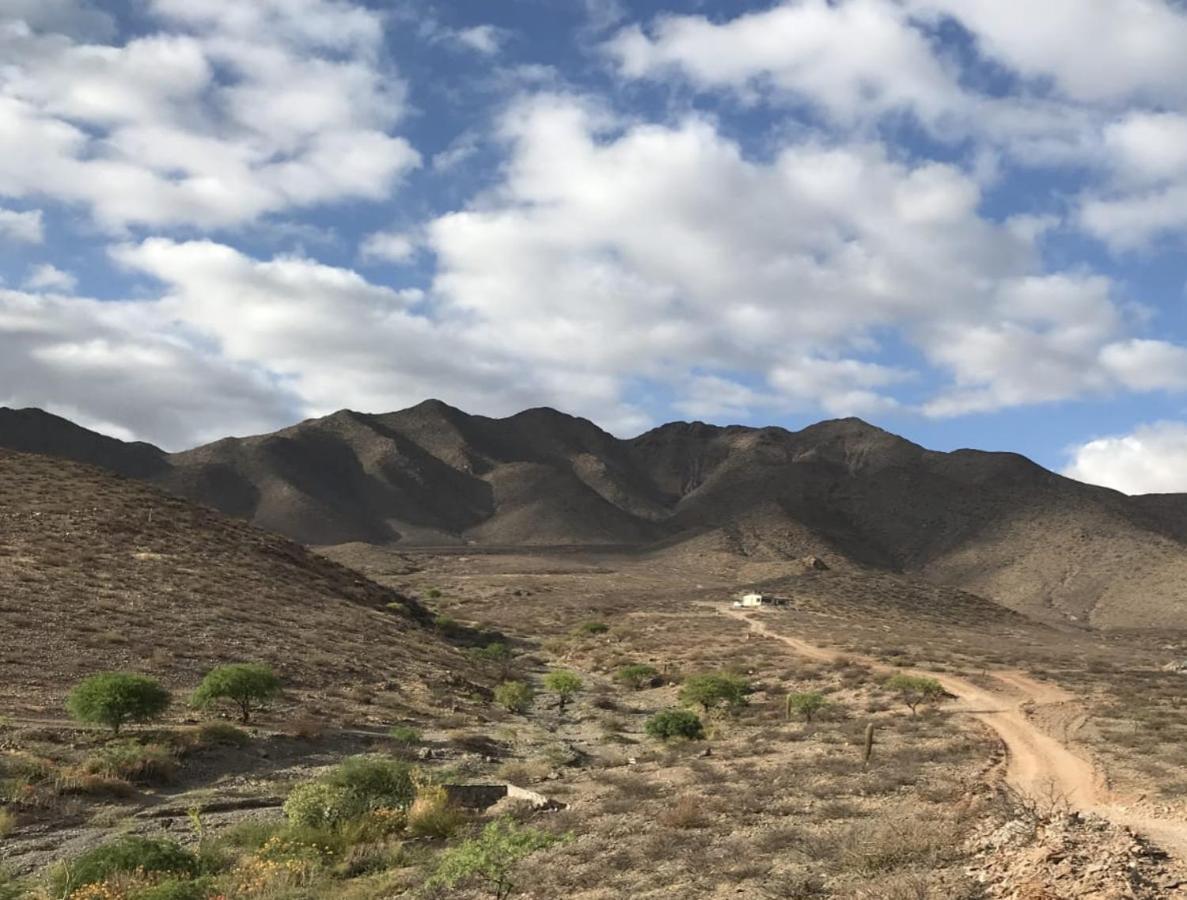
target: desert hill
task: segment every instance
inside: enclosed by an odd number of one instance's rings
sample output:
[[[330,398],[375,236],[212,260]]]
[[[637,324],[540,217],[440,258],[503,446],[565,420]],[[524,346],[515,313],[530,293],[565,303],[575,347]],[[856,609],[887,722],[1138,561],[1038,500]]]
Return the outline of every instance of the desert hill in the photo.
[[[6,642],[0,658],[0,706],[7,710],[59,708],[63,692],[87,673],[115,669],[147,671],[178,687],[192,687],[208,668],[223,662],[252,660],[271,663],[291,689],[318,694],[346,685],[398,681],[406,691],[446,684],[468,671],[464,656],[434,634],[428,613],[415,601],[374,583],[290,541],[140,483],[86,465],[0,449],[0,617]]]
[[[227,439],[186,452],[155,457],[161,464],[140,475],[171,491],[307,544],[482,545],[615,545],[649,549],[697,565],[709,554],[777,561],[817,555],[841,564],[911,574],[981,594],[1040,617],[1113,627],[1187,626],[1187,603],[1179,597],[1187,579],[1187,497],[1133,497],[1066,479],[1014,454],[975,451],[933,452],[855,418],[825,421],[798,431],[674,422],[627,440],[615,438],[588,421],[544,408],[501,419],[470,415],[436,400],[379,416],[343,411],[268,435]],[[27,443],[25,413],[0,412],[0,446]],[[61,449],[42,439],[40,451],[74,459],[90,447],[63,423],[56,430],[73,436]],[[107,466],[120,448],[103,443],[88,461]],[[121,445],[128,453],[149,454],[144,445]]]

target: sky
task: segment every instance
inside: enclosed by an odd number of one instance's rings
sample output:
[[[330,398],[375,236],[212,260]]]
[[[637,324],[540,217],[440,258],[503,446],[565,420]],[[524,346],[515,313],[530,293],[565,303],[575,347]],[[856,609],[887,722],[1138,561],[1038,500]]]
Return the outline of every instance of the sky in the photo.
[[[781,2],[609,0],[387,0],[0,0],[0,405],[42,407],[106,433],[178,450],[230,434],[260,433],[343,408],[382,413],[435,397],[474,413],[504,415],[542,404],[587,417],[623,437],[673,419],[799,427],[821,419],[855,415],[930,447],[1020,451],[1053,470],[1129,492],[1187,491],[1187,5],[1174,0],[788,0]]]

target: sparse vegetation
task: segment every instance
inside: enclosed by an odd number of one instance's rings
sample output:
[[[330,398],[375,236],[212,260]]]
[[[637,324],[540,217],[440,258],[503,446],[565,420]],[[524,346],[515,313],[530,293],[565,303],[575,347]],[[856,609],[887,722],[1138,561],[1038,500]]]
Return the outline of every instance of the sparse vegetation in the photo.
[[[577,633],[584,635],[598,635],[607,633],[609,630],[609,624],[598,620],[590,620],[582,623],[576,629]]]
[[[943,697],[945,692],[940,682],[933,678],[922,676],[916,676],[904,673],[894,675],[886,681],[885,687],[898,695],[901,701],[910,709],[911,713],[915,716],[918,706],[937,702]]]
[[[418,744],[422,741],[422,734],[415,728],[408,725],[396,725],[389,729],[388,733],[391,738],[398,743],[405,746],[414,746]]]
[[[654,666],[643,664],[631,664],[618,669],[614,676],[616,681],[637,690],[657,684],[660,678],[660,673]]]
[[[494,690],[494,701],[509,711],[521,714],[525,713],[530,707],[534,698],[534,692],[529,684],[518,681],[505,681]]]
[[[100,846],[83,854],[69,864],[63,864],[54,872],[52,881],[56,896],[68,897],[83,886],[103,883],[114,876],[129,875],[133,873],[196,876],[200,870],[199,861],[196,856],[176,842],[168,839],[126,836]]]
[[[67,709],[76,720],[86,723],[105,725],[116,735],[125,724],[151,721],[160,717],[170,704],[170,693],[154,679],[141,675],[113,672],[91,676],[77,685],[67,698]]]
[[[567,705],[584,687],[582,679],[574,672],[565,670],[553,671],[545,676],[544,683],[546,689],[555,694],[558,699],[558,711],[563,714]]]
[[[787,695],[786,702],[786,712],[789,719],[796,714],[806,722],[812,722],[815,716],[828,706],[828,702],[824,695],[818,691],[811,691],[807,692],[794,692]]]
[[[645,731],[649,736],[662,740],[682,739],[697,740],[704,737],[704,727],[700,718],[694,713],[685,709],[668,709],[657,713],[645,722]]]
[[[167,781],[172,778],[177,768],[176,756],[170,748],[161,744],[151,743],[144,744],[137,741],[125,739],[111,742],[95,751],[83,764],[83,769],[90,774],[136,782],[156,782]]]
[[[478,837],[467,840],[443,853],[429,885],[453,887],[470,882],[481,884],[498,900],[510,897],[516,887],[512,879],[515,866],[524,858],[558,843],[563,839],[530,826],[520,825],[508,819],[488,823]]]
[[[204,678],[192,697],[192,704],[199,708],[207,708],[221,701],[231,702],[237,709],[242,723],[247,724],[253,711],[257,710],[276,697],[281,692],[281,682],[269,666],[256,663],[238,663],[220,666],[209,672]]]
[[[691,676],[682,685],[679,695],[681,702],[687,705],[696,705],[701,707],[706,713],[721,708],[730,713],[736,712],[746,704],[750,688],[748,682],[741,677],[725,673]]]

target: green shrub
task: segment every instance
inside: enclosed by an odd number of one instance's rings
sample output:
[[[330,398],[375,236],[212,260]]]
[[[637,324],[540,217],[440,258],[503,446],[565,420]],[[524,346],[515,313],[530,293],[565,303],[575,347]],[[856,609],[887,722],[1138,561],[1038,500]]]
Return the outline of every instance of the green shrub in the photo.
[[[407,829],[415,836],[443,839],[451,837],[465,821],[465,814],[450,802],[445,788],[439,785],[427,785],[419,788],[415,798],[407,813]]]
[[[704,737],[704,727],[699,717],[691,711],[682,709],[669,709],[658,712],[645,722],[645,732],[650,736],[661,740],[682,739],[696,740]]]
[[[200,743],[207,746],[227,746],[244,747],[251,743],[252,738],[248,733],[228,723],[220,722],[212,722],[204,725],[199,729],[198,736]]]
[[[614,676],[616,681],[637,690],[654,685],[660,680],[660,672],[652,666],[644,664],[631,664],[620,668]]]
[[[577,633],[588,635],[597,635],[609,632],[609,626],[603,622],[594,620],[581,623],[576,629]]]
[[[146,888],[138,890],[134,895],[134,900],[206,900],[216,893],[215,888],[210,877],[191,880],[168,879]]]
[[[464,841],[444,851],[439,857],[436,872],[427,882],[428,887],[442,886],[451,887],[470,882],[481,883],[499,900],[509,897],[515,889],[510,877],[516,864],[527,856],[560,842],[562,838],[532,827],[519,825],[506,818],[486,825],[478,837]]]
[[[169,874],[194,877],[199,873],[199,861],[191,852],[169,839],[126,836],[82,854],[71,863],[59,866],[53,873],[52,882],[57,896],[67,896],[82,886],[102,882],[116,875],[135,872]]]
[[[811,722],[816,714],[827,707],[828,702],[822,693],[815,691],[810,692],[792,693],[787,696],[786,707],[788,718],[796,713],[807,722]]]
[[[279,694],[281,690],[280,680],[268,665],[253,663],[239,663],[220,666],[212,670],[206,675],[193,696],[192,703],[195,707],[206,708],[220,701],[231,702],[239,711],[241,722],[248,723],[253,710],[258,709]]]
[[[558,696],[559,711],[563,714],[566,706],[576,694],[582,690],[583,684],[581,678],[575,673],[564,669],[549,673],[544,679],[544,684],[547,689]]]
[[[686,680],[681,689],[679,695],[681,702],[687,705],[699,705],[706,713],[718,707],[723,707],[730,712],[735,712],[745,704],[750,687],[746,679],[724,673],[693,676]]]
[[[330,771],[323,780],[328,784],[344,788],[362,800],[368,809],[385,808],[405,809],[416,795],[412,767],[404,761],[380,756],[355,756],[347,759]]]
[[[476,658],[497,667],[502,678],[506,679],[511,672],[515,655],[513,650],[505,643],[501,641],[494,641],[471,651]]]
[[[297,785],[292,789],[283,807],[286,818],[295,825],[313,828],[334,828],[361,816],[368,809],[362,799],[345,788],[318,781],[312,781]]]
[[[146,676],[116,672],[94,675],[80,682],[70,693],[66,705],[72,717],[81,722],[105,725],[117,734],[122,726],[129,723],[149,721],[159,717],[170,704],[170,693],[156,681]]]
[[[0,900],[18,900],[31,896],[37,896],[27,889],[31,886],[25,884],[4,868],[0,866]]]
[[[506,681],[496,687],[494,694],[495,702],[512,712],[523,714],[529,709],[534,698],[534,692],[530,685],[519,681]]]
[[[945,692],[940,682],[933,678],[899,673],[888,679],[885,684],[886,688],[896,693],[904,704],[910,708],[912,715],[916,714],[917,707],[923,704],[937,702],[944,696]]]
[[[422,738],[421,733],[416,729],[407,725],[396,725],[391,728],[388,733],[391,738],[402,745],[411,746],[421,743]]]
[[[161,782],[170,780],[176,772],[177,762],[173,752],[170,748],[160,744],[142,744],[134,740],[118,740],[98,749],[85,760],[82,769],[89,774],[135,782]]]
[[[427,596],[432,599],[438,599],[442,596],[442,592],[436,588],[432,588],[427,591]]]

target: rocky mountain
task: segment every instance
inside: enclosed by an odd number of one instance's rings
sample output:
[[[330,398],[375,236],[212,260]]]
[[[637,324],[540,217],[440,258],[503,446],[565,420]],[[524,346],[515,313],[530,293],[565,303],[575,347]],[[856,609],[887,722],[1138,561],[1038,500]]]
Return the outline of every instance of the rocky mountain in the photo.
[[[143,445],[120,445],[59,420],[52,428],[31,411],[0,413],[0,446],[29,446],[28,421],[37,422],[40,452],[87,461],[150,480],[168,490],[307,544],[342,544],[621,545],[688,557],[690,566],[705,551],[776,560],[813,555],[858,566],[908,573],[989,596],[1021,610],[1047,617],[1117,627],[1187,622],[1187,545],[1187,497],[1131,497],[1061,477],[1016,454],[974,451],[933,452],[855,418],[820,422],[801,431],[675,422],[624,441],[587,421],[543,408],[500,419],[471,415],[433,400],[405,410],[379,416],[343,411],[268,435],[228,439],[172,456]]]

